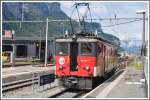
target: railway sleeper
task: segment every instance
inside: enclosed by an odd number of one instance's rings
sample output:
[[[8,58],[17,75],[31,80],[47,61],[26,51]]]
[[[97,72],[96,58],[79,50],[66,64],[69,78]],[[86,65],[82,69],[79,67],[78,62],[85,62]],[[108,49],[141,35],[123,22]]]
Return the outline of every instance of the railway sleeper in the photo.
[[[14,82],[10,84],[7,84],[2,86],[2,90],[3,92],[7,92],[7,91],[19,88],[24,87],[30,85],[39,83],[38,82],[37,78],[36,80],[35,78],[33,82],[33,78],[32,80],[28,79],[30,80],[22,81]]]

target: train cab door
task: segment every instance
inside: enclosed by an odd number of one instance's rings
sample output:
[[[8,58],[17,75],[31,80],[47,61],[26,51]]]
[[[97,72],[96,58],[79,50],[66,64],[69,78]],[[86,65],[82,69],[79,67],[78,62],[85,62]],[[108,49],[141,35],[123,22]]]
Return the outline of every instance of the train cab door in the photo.
[[[70,69],[71,75],[76,74],[76,73],[78,70],[77,66],[78,66],[77,58],[78,56],[78,43],[76,42],[71,42],[70,45]]]
[[[102,66],[102,71],[104,75],[106,68],[106,56],[105,58],[106,54],[106,46],[104,45],[102,45],[102,51],[103,49],[102,56],[102,63],[103,61]]]
[[[103,52],[102,47],[104,45],[100,44],[97,44],[97,64],[99,68],[98,68],[100,72],[99,73],[103,74],[103,58],[102,60],[103,56],[103,54],[102,50]]]

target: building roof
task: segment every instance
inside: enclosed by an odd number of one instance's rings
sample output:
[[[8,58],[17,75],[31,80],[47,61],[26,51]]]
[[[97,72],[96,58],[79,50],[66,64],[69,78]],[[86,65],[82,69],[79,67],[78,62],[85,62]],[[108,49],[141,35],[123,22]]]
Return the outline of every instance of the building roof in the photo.
[[[33,41],[46,40],[46,37],[16,37],[13,39],[18,40],[22,41],[21,40]],[[3,35],[2,40],[12,40],[12,38],[8,37],[4,37]],[[54,40],[56,38],[52,37],[48,37],[48,40]]]

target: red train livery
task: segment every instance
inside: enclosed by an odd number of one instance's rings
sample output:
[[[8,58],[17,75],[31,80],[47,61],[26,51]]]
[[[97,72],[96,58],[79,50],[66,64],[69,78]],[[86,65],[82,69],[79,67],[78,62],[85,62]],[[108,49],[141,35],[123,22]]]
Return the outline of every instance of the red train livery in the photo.
[[[56,39],[56,70],[55,74],[59,77],[64,85],[70,88],[88,89],[92,89],[94,86],[96,80],[99,79],[104,76],[110,72],[115,71],[117,62],[117,54],[115,46],[109,42],[99,37],[94,36],[83,37],[79,37],[76,36],[72,37],[60,38]]]

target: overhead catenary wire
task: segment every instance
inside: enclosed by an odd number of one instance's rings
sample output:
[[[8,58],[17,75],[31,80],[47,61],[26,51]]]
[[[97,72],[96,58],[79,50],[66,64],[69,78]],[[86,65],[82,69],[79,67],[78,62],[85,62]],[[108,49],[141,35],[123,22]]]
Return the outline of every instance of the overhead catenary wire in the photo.
[[[108,15],[110,19],[109,18],[111,24],[111,13],[109,12],[111,12],[108,6],[109,5],[105,5],[105,7],[107,11],[108,13],[109,11]]]
[[[74,33],[72,22],[71,20],[73,20],[71,18],[75,10],[75,8],[74,8],[70,16],[70,20],[68,21],[70,21],[71,29],[72,33]]]
[[[124,22],[116,24],[104,26],[101,27],[111,27],[119,25],[126,24],[138,21],[142,20],[140,18],[139,20],[135,20]]]
[[[128,21],[124,22],[110,25],[102,26],[100,27],[106,28],[104,27],[108,28],[106,27],[112,27],[121,25],[130,23],[142,20],[142,18],[131,18],[127,19],[129,18],[119,18],[119,20],[122,19],[128,20],[126,19],[130,20],[129,19],[135,19],[136,20]],[[18,23],[22,22],[26,22],[24,23],[29,22],[36,22],[34,23],[38,22],[37,23],[41,22],[39,23],[44,22],[46,21],[2,21],[2,22],[7,23],[11,22],[9,23],[20,22]],[[71,21],[69,20],[49,20],[49,22],[56,21],[56,22],[61,21],[59,22],[64,21]],[[73,30],[73,26],[71,26],[72,28],[72,32],[75,32]],[[96,20],[101,20],[99,19],[93,19]],[[91,19],[86,19],[89,20]],[[147,20],[147,19],[146,18],[146,20]],[[71,23],[71,25],[72,25],[72,24]]]
[[[104,4],[106,11],[107,9],[108,15],[110,18],[109,23],[112,24],[111,21],[112,23],[111,18],[111,13],[109,12],[111,12],[108,6],[108,5],[105,4],[105,6]],[[102,26],[101,25],[101,27],[102,27]]]
[[[114,18],[117,18],[117,14],[115,8],[111,5],[109,6],[112,8],[112,12],[114,16]]]
[[[91,10],[88,4],[88,9],[90,14],[91,22],[92,23],[92,21],[93,23],[92,18]],[[92,26],[93,31],[94,30],[93,25]]]
[[[35,23],[44,23],[47,21],[43,20],[22,20],[24,21],[18,20],[2,20],[2,23],[20,23],[21,22],[26,23],[30,22]],[[111,20],[139,20],[137,19],[141,20],[144,18],[115,18],[117,19],[111,18]],[[69,19],[65,20],[49,20],[48,22],[57,22],[70,21]],[[102,20],[100,21],[105,20],[110,20],[110,18],[95,18],[93,19],[92,20],[96,20],[94,21],[99,20],[97,21]],[[144,19],[147,21],[148,19],[149,18]],[[72,19],[75,20],[79,20],[77,19]],[[91,20],[91,19],[86,19],[87,20]]]
[[[112,11],[111,11],[113,14],[115,19],[116,19],[117,15],[115,11],[114,12],[114,7],[111,6],[112,10],[111,8]],[[110,29],[117,34],[119,33],[115,30],[115,29],[111,27]],[[108,7],[110,7],[109,4],[107,8],[108,8],[108,10],[110,9]],[[118,22],[117,21],[117,20],[114,21]],[[112,23],[112,21],[109,22]],[[118,24],[117,22],[116,24]]]

